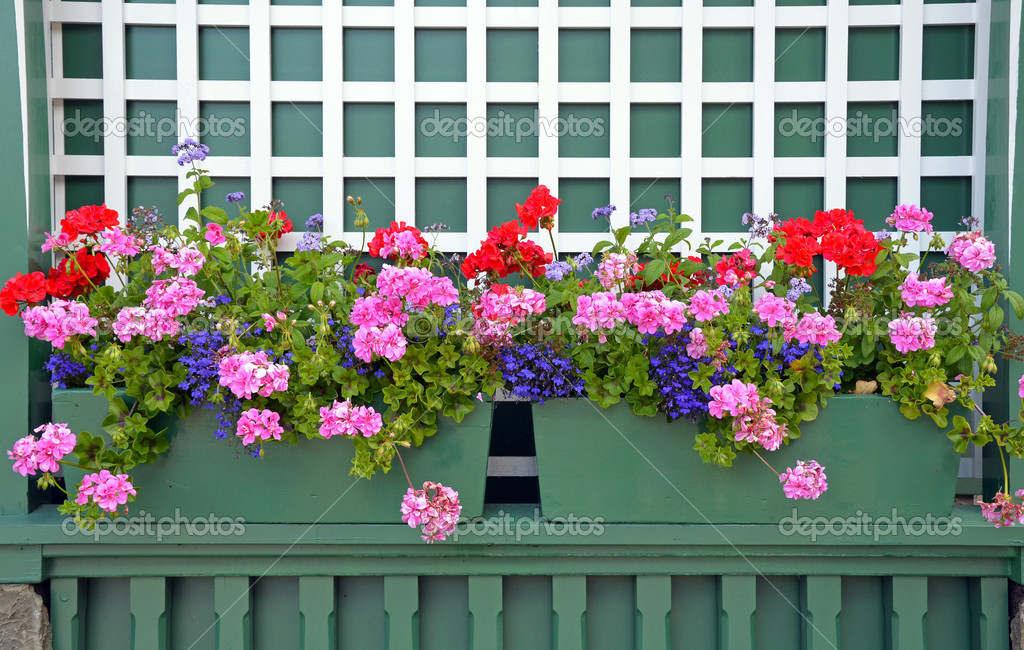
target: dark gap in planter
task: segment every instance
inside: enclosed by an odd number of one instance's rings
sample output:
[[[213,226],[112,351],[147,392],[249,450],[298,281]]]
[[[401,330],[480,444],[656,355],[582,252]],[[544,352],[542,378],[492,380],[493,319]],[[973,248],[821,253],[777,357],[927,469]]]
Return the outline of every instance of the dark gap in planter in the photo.
[[[490,455],[500,457],[532,457],[536,455],[533,431],[531,406],[529,402],[495,402],[491,436]],[[534,504],[539,503],[539,485],[537,476],[488,476],[485,497],[485,502],[491,504],[516,504],[523,503]]]

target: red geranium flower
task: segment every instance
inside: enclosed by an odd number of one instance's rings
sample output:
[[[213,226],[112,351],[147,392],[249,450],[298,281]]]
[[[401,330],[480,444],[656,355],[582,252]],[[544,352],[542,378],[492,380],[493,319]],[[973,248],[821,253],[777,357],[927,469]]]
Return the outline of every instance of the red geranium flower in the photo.
[[[516,204],[518,218],[528,230],[538,226],[551,230],[554,224],[553,218],[556,213],[561,200],[551,195],[550,191],[545,185],[539,185],[534,189],[524,205]]]
[[[813,256],[820,253],[820,245],[815,234],[811,222],[803,218],[796,218],[776,225],[773,233],[780,233],[785,235],[785,242],[776,251],[776,259],[805,268],[810,268],[812,272],[816,271],[813,265]],[[770,236],[768,241],[775,241],[775,236]]]
[[[365,263],[356,264],[353,275],[353,280],[357,281],[364,277],[372,277],[376,275],[376,271],[372,267]]]
[[[724,256],[716,265],[717,276],[715,281],[719,286],[726,285],[733,287],[748,283],[756,278],[757,260],[753,258],[749,249],[745,248],[732,255]]]
[[[46,284],[47,293],[56,298],[70,298],[79,296],[91,290],[93,286],[99,286],[109,277],[110,267],[104,254],[100,253],[91,254],[88,248],[80,248],[72,258],[64,258],[55,268],[51,268]]]
[[[429,245],[422,235],[420,230],[403,222],[392,222],[387,229],[381,228],[376,230],[374,238],[369,242],[368,247],[369,254],[374,257],[412,260],[425,258],[428,254]]]
[[[552,254],[546,252],[537,244],[526,239],[527,229],[514,220],[492,228],[478,250],[467,256],[461,267],[464,276],[472,278],[482,272],[490,274],[498,278],[503,278],[512,273],[528,273],[534,277],[539,277],[545,274],[546,267],[552,260]]]
[[[83,206],[75,210],[69,211],[61,222],[61,230],[71,241],[81,235],[93,235],[97,233],[114,227],[118,225],[118,215],[116,211],[106,208],[105,204],[98,206]]]
[[[40,272],[34,272],[23,276],[19,271],[13,278],[9,279],[0,291],[0,308],[9,315],[16,315],[19,310],[19,303],[26,303],[30,304],[39,302],[46,298],[45,275]]]

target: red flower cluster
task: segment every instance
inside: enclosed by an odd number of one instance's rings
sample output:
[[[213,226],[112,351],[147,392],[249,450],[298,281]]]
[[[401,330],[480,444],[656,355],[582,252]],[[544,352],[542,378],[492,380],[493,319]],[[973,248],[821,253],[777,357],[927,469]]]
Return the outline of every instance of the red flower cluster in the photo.
[[[748,248],[744,248],[735,254],[723,257],[716,265],[717,276],[715,281],[719,286],[726,285],[734,287],[748,283],[756,278],[757,272],[757,260],[751,256],[751,252]]]
[[[90,253],[89,249],[84,247],[77,250],[73,257],[62,259],[56,268],[51,268],[46,284],[46,290],[49,295],[60,299],[77,297],[91,290],[93,286],[100,286],[110,276],[110,268],[105,255],[101,253]]]
[[[554,222],[553,218],[556,213],[561,200],[551,195],[550,191],[545,185],[539,185],[534,189],[524,205],[516,204],[518,218],[528,230],[539,226],[549,230],[553,228]]]
[[[283,235],[292,232],[293,226],[286,212],[280,211],[269,212],[268,219],[268,224],[272,229],[279,228],[275,233],[278,239]],[[257,232],[256,236],[262,239],[268,235],[264,232]],[[276,221],[282,222],[281,226],[275,226]]]
[[[83,206],[76,210],[69,211],[61,222],[61,232],[67,235],[69,239],[73,241],[80,235],[95,235],[100,232],[118,226],[118,215],[116,211],[106,208],[105,204],[98,206]]]
[[[46,296],[46,278],[43,273],[37,271],[23,276],[20,272],[6,282],[5,286],[0,291],[0,306],[6,314],[13,316],[18,313],[20,302],[32,304],[42,301]]]
[[[873,234],[864,228],[862,220],[854,219],[853,212],[842,209],[834,209],[827,212],[816,212],[813,222],[802,218],[792,219],[776,226],[774,232],[785,235],[785,243],[776,250],[776,259],[815,271],[812,257],[821,253],[826,260],[834,262],[849,275],[867,276],[873,274],[877,268],[875,260],[882,248]],[[775,241],[775,237],[771,236],[768,241]]]
[[[110,276],[110,268],[106,256],[99,252],[92,253],[94,242],[85,241],[69,258],[62,259],[56,267],[50,269],[48,276],[39,271],[24,275],[18,273],[6,282],[0,293],[0,308],[9,315],[16,315],[22,304],[29,305],[40,302],[48,296],[62,299],[76,297],[103,283]],[[82,206],[76,210],[68,211],[61,221],[60,247],[66,251],[81,237],[97,240],[100,232],[118,226],[118,213],[103,206]],[[47,243],[42,250],[47,251],[56,239],[47,234]]]
[[[658,279],[650,283],[645,282],[642,274],[646,263],[639,264],[638,273],[630,277],[628,284],[636,289],[643,291],[659,290],[669,283],[682,284],[685,279],[687,288],[694,288],[704,285],[709,274],[705,271],[698,271],[687,274],[679,272],[680,261],[670,264],[671,281],[668,271]],[[688,256],[687,260],[699,263],[705,263],[700,256]]]
[[[376,272],[372,267],[365,263],[360,263],[355,266],[353,276],[353,281],[359,281],[362,277],[371,278],[375,276]]]
[[[515,221],[510,221],[492,229],[478,250],[467,256],[461,267],[462,273],[469,278],[474,278],[481,272],[489,273],[498,278],[503,278],[512,273],[528,273],[534,277],[539,277],[545,274],[546,267],[552,260],[552,254],[546,252],[537,244],[526,239],[528,230]]]
[[[369,254],[374,257],[380,257],[394,259],[400,258],[410,260],[421,259],[427,257],[429,248],[428,242],[423,238],[420,230],[402,221],[397,223],[393,221],[387,229],[381,228],[377,229],[375,235],[368,245]]]

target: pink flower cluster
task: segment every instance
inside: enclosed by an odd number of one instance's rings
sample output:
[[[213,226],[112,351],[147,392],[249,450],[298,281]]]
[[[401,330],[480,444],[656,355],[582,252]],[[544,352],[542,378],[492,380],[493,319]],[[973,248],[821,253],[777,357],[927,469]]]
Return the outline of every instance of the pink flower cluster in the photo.
[[[627,321],[638,327],[639,333],[651,334],[662,328],[668,334],[679,332],[687,321],[686,315],[687,309],[685,304],[679,301],[670,300],[660,290],[623,294],[620,299]]]
[[[690,342],[686,346],[686,350],[689,357],[696,360],[707,356],[709,348],[706,340],[706,336],[701,328],[693,328],[690,332]]]
[[[997,527],[1011,527],[1018,523],[1024,523],[1024,504],[1015,502],[1010,496],[1001,491],[995,495],[992,503],[980,503],[983,518]],[[1015,492],[1016,499],[1024,499],[1024,489]]]
[[[753,309],[757,314],[762,322],[766,323],[770,327],[775,327],[776,325],[789,326],[795,325],[796,319],[795,310],[796,304],[788,299],[770,294],[766,294],[755,303]]]
[[[91,497],[95,504],[105,511],[113,512],[121,505],[126,504],[129,495],[136,496],[136,492],[127,475],[112,475],[107,469],[100,472],[86,475],[79,487],[75,502],[79,505],[87,505]]]
[[[280,425],[280,415],[268,409],[259,410],[252,408],[241,413],[238,420],[236,433],[241,438],[244,445],[253,444],[256,440],[265,441],[270,439],[281,440],[281,435],[284,430]]]
[[[56,237],[46,231],[44,244],[40,247],[42,252],[48,252],[54,248],[58,248],[66,246],[71,243],[71,238],[68,233],[62,232]]]
[[[826,481],[825,468],[815,461],[811,460],[806,462],[798,460],[796,469],[790,468],[780,475],[780,480],[783,484],[785,496],[792,499],[816,499],[827,490],[828,486]]]
[[[50,342],[54,347],[63,349],[68,337],[84,334],[97,336],[95,328],[98,323],[97,319],[91,317],[88,306],[83,303],[64,300],[57,300],[49,305],[30,307],[22,312],[26,335]]]
[[[319,431],[324,438],[328,439],[335,435],[352,436],[359,434],[365,437],[371,437],[379,433],[383,426],[382,416],[371,407],[361,406],[353,406],[349,400],[339,402],[335,400],[330,408],[320,407],[320,417],[321,423]]]
[[[912,204],[903,204],[896,207],[894,212],[885,221],[890,225],[895,226],[898,230],[906,232],[924,232],[931,233],[933,229],[931,222],[933,214],[925,209]]]
[[[841,339],[842,335],[837,328],[834,318],[830,315],[824,315],[817,312],[810,312],[802,315],[798,322],[787,324],[784,333],[784,339],[788,342],[794,338],[801,343],[808,343],[822,346],[826,346]]]
[[[952,257],[964,268],[975,273],[991,267],[996,263],[995,244],[977,232],[957,234],[947,249],[947,254]]]
[[[434,276],[428,269],[413,267],[400,268],[385,264],[376,277],[376,283],[381,296],[389,298],[393,297],[404,299],[407,304],[418,310],[423,310],[431,305],[446,306],[458,303],[459,295],[450,278]]]
[[[425,542],[442,541],[455,530],[462,510],[456,491],[439,483],[425,482],[422,489],[416,490],[410,487],[403,498],[401,506],[402,520],[412,528],[421,527],[423,535],[421,537]]]
[[[204,238],[209,242],[211,246],[217,246],[225,242],[226,238],[223,233],[223,227],[216,223],[208,223],[206,226],[207,230],[204,234]]]
[[[579,328],[581,333],[586,331],[599,333],[599,339],[602,343],[607,341],[607,333],[625,320],[626,316],[625,309],[614,292],[607,291],[605,292],[597,292],[590,296],[584,295],[577,296],[577,311],[571,322]]]
[[[612,253],[606,253],[598,266],[596,274],[602,285],[606,289],[610,289],[616,286],[628,277],[637,273],[639,269],[637,257],[633,252],[628,254]]]
[[[116,319],[112,326],[113,333],[123,342],[130,342],[134,336],[142,336],[154,341],[160,341],[165,337],[170,338],[176,336],[180,328],[180,323],[172,317],[164,309],[147,309],[143,307],[124,307],[119,311]]]
[[[354,354],[358,358],[369,363],[374,356],[386,358],[391,361],[397,361],[404,356],[407,345],[407,341],[401,329],[396,324],[389,324],[382,327],[377,326],[371,327],[358,327],[353,339]]]
[[[1018,392],[1020,398],[1024,399],[1024,375],[1022,375],[1018,382],[1019,387]]]
[[[191,313],[198,305],[204,294],[195,282],[182,276],[169,279],[155,281],[146,291],[147,296],[141,307],[125,307],[120,310],[112,326],[113,333],[123,342],[130,342],[134,336],[142,336],[154,341],[158,341],[176,336],[180,328],[180,324],[175,318]]]
[[[712,416],[723,420],[728,414],[734,418],[733,427],[736,440],[755,443],[770,451],[778,449],[787,434],[786,426],[778,424],[775,419],[776,413],[771,407],[769,398],[760,398],[757,387],[753,384],[734,379],[730,384],[712,387],[710,393],[712,400],[708,406],[708,412]]]
[[[923,280],[919,280],[918,273],[909,273],[905,282],[899,286],[904,303],[909,307],[920,306],[930,308],[943,305],[953,298],[953,291],[947,286],[945,277]]]
[[[502,341],[506,338],[511,328],[523,322],[531,315],[540,315],[546,310],[546,299],[543,293],[525,288],[511,288],[505,285],[493,285],[472,308],[476,317],[473,332],[480,339],[490,342]]]
[[[689,311],[696,321],[703,322],[709,321],[716,317],[729,313],[729,304],[725,297],[717,291],[709,291],[701,289],[695,292],[690,300],[689,307]]]
[[[205,256],[199,250],[192,246],[181,248],[177,253],[172,253],[161,247],[153,247],[152,252],[152,263],[156,273],[160,274],[171,268],[186,276],[193,276],[201,270],[205,262]]]
[[[196,308],[205,294],[194,281],[183,277],[177,277],[169,279],[154,281],[146,291],[147,298],[143,300],[143,306],[149,309],[162,309],[169,318],[187,315]]]
[[[140,253],[140,249],[139,242],[133,237],[125,233],[119,228],[114,228],[104,233],[107,242],[99,245],[97,249],[101,252],[109,254],[117,254],[132,257]]]
[[[350,322],[361,328],[380,328],[392,324],[400,328],[404,326],[408,319],[408,315],[405,311],[401,299],[397,297],[365,296],[356,300],[350,314]]]
[[[47,423],[33,430],[42,435],[37,439],[32,435],[25,436],[14,443],[13,449],[7,451],[9,459],[14,461],[13,470],[23,476],[34,474],[38,470],[45,472],[56,472],[59,468],[59,462],[63,457],[72,452],[78,440],[65,423]]]
[[[938,328],[934,319],[928,316],[919,317],[904,313],[898,318],[890,322],[888,326],[891,340],[898,351],[905,354],[912,351],[925,350],[933,348],[935,344],[935,334]]]
[[[251,399],[255,393],[268,398],[273,392],[287,391],[290,373],[287,366],[271,362],[266,352],[261,350],[256,352],[247,351],[225,357],[219,364],[219,384],[228,387],[236,397]]]

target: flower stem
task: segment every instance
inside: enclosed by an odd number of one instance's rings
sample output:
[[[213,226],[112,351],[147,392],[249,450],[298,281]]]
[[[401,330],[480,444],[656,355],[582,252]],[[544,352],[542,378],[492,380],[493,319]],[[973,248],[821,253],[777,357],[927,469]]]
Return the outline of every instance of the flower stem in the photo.
[[[755,456],[771,470],[776,476],[780,476],[779,472],[776,471],[756,450],[752,450]]]
[[[412,483],[400,453],[396,447],[395,449],[395,454],[398,458],[404,474],[411,489],[416,490]]]

